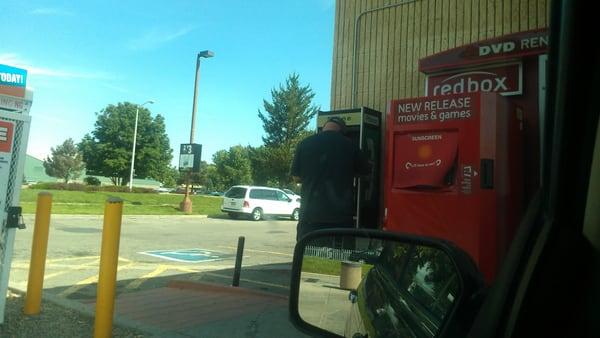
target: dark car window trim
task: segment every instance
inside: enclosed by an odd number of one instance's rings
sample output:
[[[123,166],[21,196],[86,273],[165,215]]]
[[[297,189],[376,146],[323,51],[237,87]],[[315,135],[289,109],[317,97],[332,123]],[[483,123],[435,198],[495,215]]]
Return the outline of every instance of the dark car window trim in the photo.
[[[535,336],[578,336],[586,330],[586,325],[600,326],[595,319],[583,319],[578,315],[584,288],[567,293],[564,288],[571,288],[569,280],[572,273],[578,273],[582,281],[586,280],[586,269],[592,269],[589,254],[581,235],[589,185],[590,170],[598,122],[598,112],[593,103],[597,98],[599,75],[598,61],[600,57],[597,46],[591,46],[581,37],[597,28],[591,12],[585,3],[555,0],[551,2],[550,46],[548,66],[543,164],[541,190],[531,202],[490,293],[472,327],[469,337],[495,337],[526,336],[535,332]],[[550,293],[553,302],[571,310],[565,311],[546,306]]]

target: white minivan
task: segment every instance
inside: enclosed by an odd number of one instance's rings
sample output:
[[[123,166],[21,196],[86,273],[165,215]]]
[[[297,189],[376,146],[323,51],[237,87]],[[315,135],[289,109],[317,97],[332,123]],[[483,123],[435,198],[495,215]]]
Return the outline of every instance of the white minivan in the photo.
[[[294,220],[299,220],[300,202],[291,198],[281,190],[273,188],[257,186],[232,186],[224,195],[221,211],[227,213],[232,218],[237,218],[241,215],[249,216],[252,220],[257,221],[263,218],[264,215],[283,216],[289,217]]]

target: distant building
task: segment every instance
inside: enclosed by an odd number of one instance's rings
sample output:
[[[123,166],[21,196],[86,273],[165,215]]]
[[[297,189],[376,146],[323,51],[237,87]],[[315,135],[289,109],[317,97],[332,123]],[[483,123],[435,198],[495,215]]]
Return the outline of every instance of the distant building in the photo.
[[[43,161],[27,154],[24,167],[24,183],[50,182],[57,182],[56,178],[49,176],[45,173],[45,169],[43,165]]]
[[[62,182],[62,179],[59,179],[49,176],[45,173],[45,169],[43,165],[43,161],[30,155],[26,155],[24,170],[24,183],[58,182]],[[157,188],[161,186],[161,183],[155,180],[149,179],[140,179],[134,178],[133,182],[133,186],[143,188]],[[101,176],[93,176],[99,179],[102,185],[112,185],[112,181],[109,178]],[[71,182],[83,183],[83,179],[87,176],[85,172],[79,177]]]

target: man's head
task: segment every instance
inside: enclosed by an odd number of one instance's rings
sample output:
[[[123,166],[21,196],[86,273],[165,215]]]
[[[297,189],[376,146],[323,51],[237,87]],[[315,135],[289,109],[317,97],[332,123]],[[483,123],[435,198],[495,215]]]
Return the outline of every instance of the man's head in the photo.
[[[325,131],[337,131],[343,134],[345,134],[346,130],[346,126],[345,122],[342,118],[333,116],[335,117],[330,117],[324,125],[322,130]]]

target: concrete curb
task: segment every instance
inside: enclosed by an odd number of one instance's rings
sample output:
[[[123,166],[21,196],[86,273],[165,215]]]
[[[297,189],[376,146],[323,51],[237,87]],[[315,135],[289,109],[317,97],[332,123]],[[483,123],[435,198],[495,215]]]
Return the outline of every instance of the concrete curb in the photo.
[[[143,324],[134,320],[114,316],[113,321],[113,325],[119,326],[125,328],[133,329],[141,331],[152,336],[180,338],[188,337],[187,335],[183,335],[173,331],[166,331],[156,327]],[[81,303],[77,301],[67,299],[48,293],[43,293],[42,299],[63,307],[71,309],[91,318],[95,318],[95,307]],[[25,297],[26,291],[9,286],[8,289],[12,292],[19,294]]]

